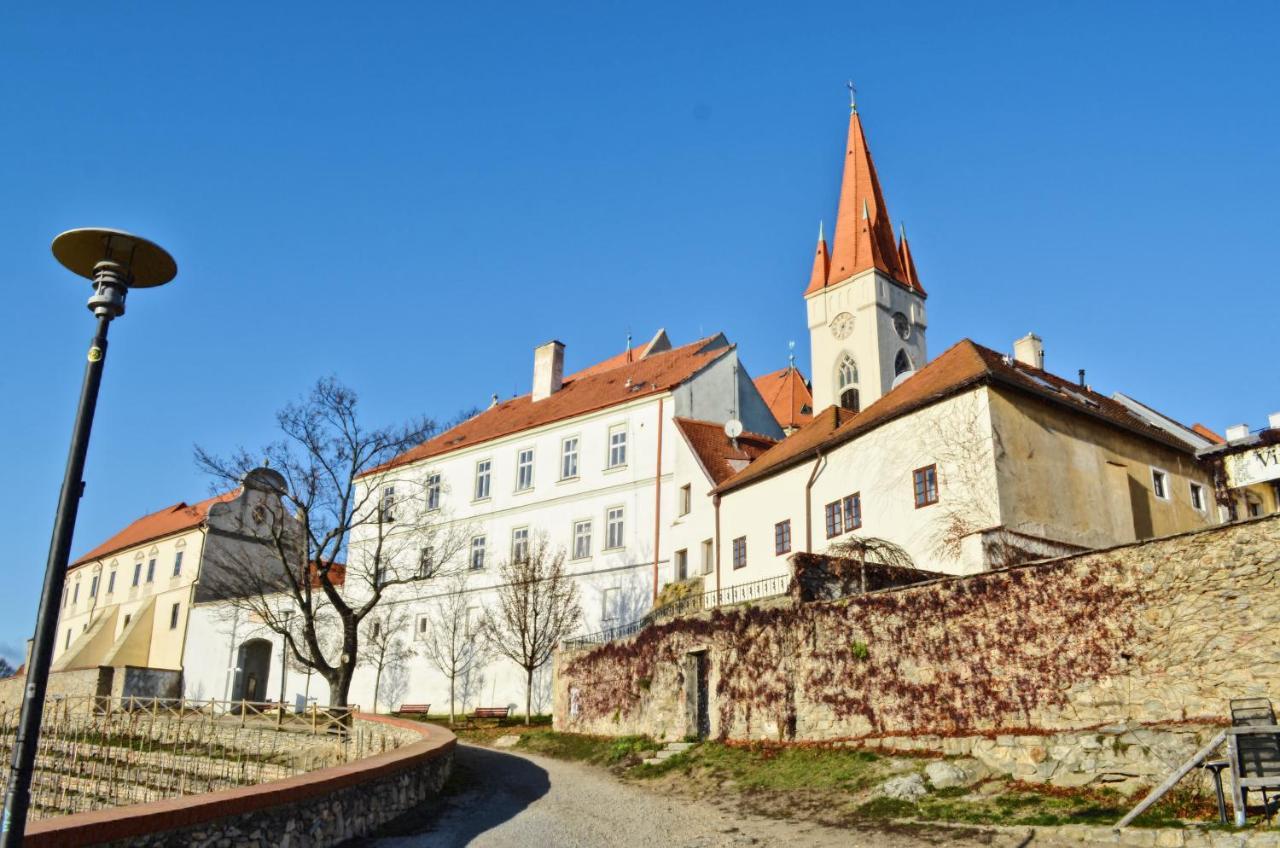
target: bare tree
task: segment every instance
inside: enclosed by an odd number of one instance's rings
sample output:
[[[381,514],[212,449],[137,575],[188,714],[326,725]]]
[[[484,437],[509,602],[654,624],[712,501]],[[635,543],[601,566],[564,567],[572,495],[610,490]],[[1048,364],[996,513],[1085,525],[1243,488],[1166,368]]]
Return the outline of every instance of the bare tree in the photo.
[[[412,620],[408,609],[402,605],[390,605],[369,615],[364,622],[366,649],[365,654],[375,670],[373,711],[377,714],[379,701],[383,694],[383,670],[392,672],[403,667],[416,652],[409,635]]]
[[[827,553],[832,556],[857,560],[859,564],[860,588],[862,595],[867,593],[867,582],[866,565],[869,558],[875,563],[900,568],[915,569],[914,561],[907,551],[899,545],[886,539],[869,536],[851,535],[829,546]]]
[[[531,723],[534,672],[549,661],[558,643],[576,630],[582,618],[576,583],[564,568],[565,556],[563,549],[551,549],[544,535],[538,535],[523,558],[513,558],[503,561],[498,568],[497,602],[485,610],[485,634],[494,651],[512,660],[526,671],[526,700],[525,723]]]
[[[369,428],[359,419],[357,394],[333,378],[322,378],[303,399],[285,406],[275,417],[282,436],[256,455],[242,450],[223,458],[196,446],[196,464],[222,486],[255,483],[270,489],[276,504],[263,503],[230,531],[251,541],[217,565],[205,590],[247,611],[284,640],[294,661],[326,678],[332,704],[345,707],[360,647],[360,624],[391,590],[429,577],[419,566],[418,551],[432,550],[437,562],[449,562],[460,547],[461,533],[446,531],[447,523],[432,519],[417,491],[426,481],[392,461],[436,433],[440,427],[425,417],[400,426]],[[330,647],[320,629],[329,620],[339,634]],[[253,473],[260,457],[265,457],[272,473]]]
[[[488,645],[482,633],[483,618],[468,607],[465,572],[456,572],[445,582],[444,593],[432,604],[426,631],[421,634],[421,652],[431,665],[449,679],[449,718],[451,725],[455,719],[458,682],[463,681],[464,697],[472,677],[489,659]]]

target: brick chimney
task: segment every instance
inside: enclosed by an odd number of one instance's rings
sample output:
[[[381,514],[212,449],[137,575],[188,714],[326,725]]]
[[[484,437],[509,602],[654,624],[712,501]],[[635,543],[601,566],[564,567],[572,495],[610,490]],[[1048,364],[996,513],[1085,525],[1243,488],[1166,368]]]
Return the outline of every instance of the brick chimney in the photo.
[[[1033,333],[1028,334],[1014,342],[1014,357],[1017,361],[1029,366],[1040,370],[1044,370],[1044,351],[1042,339]]]
[[[556,339],[535,348],[535,356],[533,377],[532,400],[537,402],[550,396],[561,389],[563,381],[564,344]]]

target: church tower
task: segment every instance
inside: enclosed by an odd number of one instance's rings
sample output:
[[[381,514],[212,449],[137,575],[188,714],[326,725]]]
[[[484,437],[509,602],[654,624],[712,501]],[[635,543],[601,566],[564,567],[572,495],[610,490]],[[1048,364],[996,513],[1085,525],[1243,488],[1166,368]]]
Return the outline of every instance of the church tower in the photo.
[[[856,106],[851,108],[845,163],[834,237],[830,252],[821,229],[809,285],[805,292],[811,347],[812,386],[815,411],[834,404],[856,411],[869,405],[890,390],[902,374],[919,369],[926,363],[926,294],[919,281],[905,233],[896,241]]]

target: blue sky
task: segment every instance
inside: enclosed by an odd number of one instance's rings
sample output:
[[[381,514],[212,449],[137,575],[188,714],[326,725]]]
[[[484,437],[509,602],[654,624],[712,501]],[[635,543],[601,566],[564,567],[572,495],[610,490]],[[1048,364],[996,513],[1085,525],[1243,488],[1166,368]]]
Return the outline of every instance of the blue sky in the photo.
[[[1045,337],[1048,368],[1070,376],[1083,366],[1098,390],[1124,390],[1188,422],[1261,424],[1280,402],[1274,359],[1277,293],[1277,9],[1273,4],[1085,3],[812,3],[798,4],[241,4],[28,4],[7,9],[0,70],[6,117],[0,139],[0,228],[8,287],[0,321],[7,482],[0,490],[8,588],[0,597],[0,651],[13,657],[31,630],[91,316],[82,306],[88,291],[49,257],[51,236],[74,226],[115,226],[148,235],[174,252],[181,274],[169,288],[136,293],[114,330],[74,551],[80,554],[136,516],[210,490],[190,459],[195,442],[221,451],[270,439],[273,410],[331,372],[361,391],[370,420],[391,422],[422,412],[440,416],[528,389],[533,346],[554,336],[566,342],[570,369],[593,362],[664,325],[677,343],[721,329],[740,345],[753,375],[784,366],[790,339],[809,370],[802,300],[818,219],[833,221],[851,76],[894,222],[905,220],[929,302],[933,354],[965,336],[1000,349],[1031,329]]]

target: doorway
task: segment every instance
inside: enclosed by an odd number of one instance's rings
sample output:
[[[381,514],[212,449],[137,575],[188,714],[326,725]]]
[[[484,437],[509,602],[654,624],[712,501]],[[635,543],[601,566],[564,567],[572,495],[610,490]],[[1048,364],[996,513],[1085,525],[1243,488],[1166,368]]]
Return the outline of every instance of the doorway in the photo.
[[[690,731],[689,735],[701,740],[707,739],[710,735],[709,673],[710,669],[710,660],[706,650],[687,654],[686,694],[687,712],[687,725]]]
[[[232,700],[239,701],[261,702],[267,700],[266,688],[271,664],[272,646],[270,642],[264,639],[252,639],[243,643],[239,648],[237,662],[238,672],[233,690]]]

